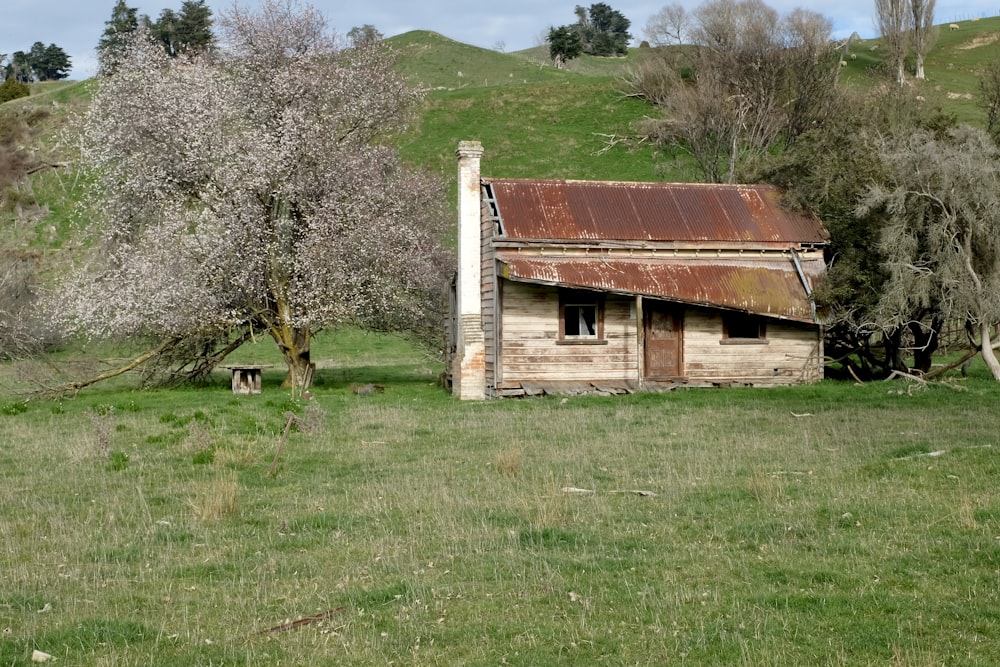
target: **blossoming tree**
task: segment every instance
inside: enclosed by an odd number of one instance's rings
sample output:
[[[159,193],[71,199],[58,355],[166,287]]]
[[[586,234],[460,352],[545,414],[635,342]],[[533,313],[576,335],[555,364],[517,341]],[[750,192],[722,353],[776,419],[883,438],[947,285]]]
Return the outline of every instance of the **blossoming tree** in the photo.
[[[428,327],[443,294],[445,266],[440,240],[447,222],[438,185],[403,165],[389,143],[392,133],[402,130],[419,96],[396,74],[389,48],[377,41],[341,47],[317,10],[290,2],[266,0],[255,14],[235,7],[220,18],[220,48],[213,53],[172,59],[140,31],[99,84],[83,126],[82,156],[95,184],[86,228],[91,252],[59,289],[60,307],[73,330],[94,337],[154,336],[162,340],[226,340],[230,349],[257,333],[270,334],[285,357],[292,387],[306,388],[311,380],[310,342],[316,331],[345,322],[386,331]]]

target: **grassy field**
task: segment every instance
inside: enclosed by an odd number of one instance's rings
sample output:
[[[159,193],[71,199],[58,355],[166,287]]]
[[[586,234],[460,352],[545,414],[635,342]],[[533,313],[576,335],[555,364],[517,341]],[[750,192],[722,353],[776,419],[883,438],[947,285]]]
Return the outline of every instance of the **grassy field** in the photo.
[[[322,338],[313,400],[298,402],[280,388],[279,368],[267,371],[262,395],[236,398],[221,373],[212,387],[179,391],[133,391],[125,381],[61,400],[24,402],[8,392],[0,400],[0,665],[27,665],[36,649],[73,665],[361,665],[392,664],[993,665],[1000,662],[1000,514],[997,406],[1000,389],[976,366],[971,376],[922,389],[892,382],[855,386],[828,382],[805,388],[697,390],[607,398],[558,398],[460,404],[435,384],[439,366],[393,337],[344,332]],[[51,367],[22,363],[0,367],[6,388],[43,379]],[[288,436],[274,475],[269,473],[290,412],[301,421]],[[254,361],[277,361],[264,343],[243,353]],[[383,384],[385,392],[359,397],[352,383]]]
[[[801,388],[692,390],[608,398],[582,397],[459,403],[437,385],[440,362],[394,337],[343,331],[321,335],[313,356],[320,364],[311,401],[296,400],[281,388],[280,359],[269,339],[246,346],[228,361],[268,364],[263,395],[235,397],[222,370],[209,387],[138,392],[129,376],[57,400],[24,400],[26,392],[116,366],[129,351],[112,345],[69,349],[44,360],[0,363],[0,667],[30,664],[33,649],[50,653],[63,665],[732,665],[1000,665],[1000,459],[999,388],[976,362],[970,376],[932,385],[823,383]],[[400,146],[406,159],[454,179],[454,148],[463,138],[483,141],[485,175],[643,180],[691,180],[685,164],[639,144],[606,145],[651,110],[616,90],[617,59],[579,61],[569,73],[539,65],[537,53],[501,54],[415,32],[395,39],[413,80],[430,89],[418,123]],[[16,191],[16,205],[1,212],[5,238],[41,252],[51,268],[73,253],[67,243],[78,183],[72,169],[43,171]],[[927,65],[929,82],[958,112],[974,120],[975,71],[997,45],[985,41],[1000,21],[989,18],[943,34]],[[15,104],[50,106],[56,125],[89,96],[89,83],[51,87]],[[878,58],[865,42],[845,68],[845,79],[861,86]],[[358,396],[351,386],[384,385],[384,392]],[[61,140],[52,132],[43,142],[58,157]]]

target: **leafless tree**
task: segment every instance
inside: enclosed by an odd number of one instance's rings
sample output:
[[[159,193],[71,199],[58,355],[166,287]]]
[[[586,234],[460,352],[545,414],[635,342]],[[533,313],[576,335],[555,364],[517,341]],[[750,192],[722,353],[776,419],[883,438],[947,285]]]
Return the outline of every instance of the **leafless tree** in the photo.
[[[883,58],[890,72],[901,86],[905,82],[904,66],[910,32],[913,24],[913,13],[911,9],[912,0],[875,0],[876,22],[881,38]]]
[[[830,41],[830,22],[818,14],[799,9],[784,19],[760,0],[712,0],[695,9],[689,35],[693,51],[691,65],[668,72],[661,70],[672,66],[668,59],[650,59],[632,80],[633,88],[663,110],[663,118],[649,124],[650,137],[687,149],[694,156],[707,179],[732,183],[740,170],[756,163],[781,141],[790,144],[796,136],[824,117],[822,109],[834,90],[840,64]]]
[[[938,29],[934,24],[934,12],[936,0],[910,0],[911,20],[910,42],[916,59],[915,77],[921,80],[925,78],[924,67],[924,59],[936,40]]]
[[[785,146],[790,145],[803,133],[816,127],[826,121],[833,107],[840,67],[840,53],[831,44],[832,23],[827,17],[809,10],[796,8],[786,16],[783,23],[785,46],[778,56],[783,58],[786,69],[786,89],[783,96],[786,119]]]
[[[690,17],[683,5],[674,3],[665,6],[649,18],[645,27],[644,31],[649,41],[652,46],[680,45],[684,43],[690,23]]]
[[[257,14],[235,7],[220,20],[223,48],[214,56],[171,59],[141,34],[131,41],[111,75],[101,81],[83,125],[82,153],[95,183],[88,232],[94,253],[60,287],[55,297],[73,330],[92,336],[155,336],[162,340],[205,339],[239,340],[247,333],[262,332],[273,337],[287,364],[289,384],[303,389],[311,379],[310,343],[317,330],[347,322],[385,330],[426,326],[438,303],[445,271],[440,242],[448,217],[437,208],[443,199],[436,184],[404,167],[385,139],[404,126],[418,96],[397,74],[391,52],[378,40],[340,49],[317,10],[285,0],[265,0]]]

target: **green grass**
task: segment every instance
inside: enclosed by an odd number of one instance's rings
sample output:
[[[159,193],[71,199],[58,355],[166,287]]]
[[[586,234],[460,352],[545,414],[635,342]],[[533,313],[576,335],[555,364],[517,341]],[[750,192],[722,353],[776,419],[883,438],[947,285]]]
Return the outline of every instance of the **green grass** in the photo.
[[[705,390],[615,397],[459,403],[436,385],[440,363],[394,337],[347,330],[324,332],[313,349],[319,368],[311,402],[297,401],[281,389],[282,365],[270,339],[248,344],[228,361],[267,364],[262,395],[234,397],[222,370],[206,388],[139,392],[126,376],[58,401],[25,401],[22,393],[120,365],[131,349],[97,344],[63,351],[45,360],[0,365],[0,665],[28,665],[33,648],[52,654],[64,665],[618,664],[773,665],[991,665],[1000,663],[1000,590],[1000,520],[997,406],[1000,390],[977,364],[972,377],[907,393],[903,383],[838,384],[767,390]],[[431,88],[420,123],[401,145],[405,157],[453,179],[455,146],[463,138],[483,141],[485,175],[640,180],[689,180],[685,167],[639,144],[602,150],[607,135],[625,135],[649,109],[615,91],[616,59],[584,63],[576,73],[527,64],[530,54],[498,54],[453,43],[436,55],[438,37],[423,32],[395,44],[414,61],[408,75]],[[26,245],[61,250],[77,185],[69,173],[50,172],[33,180],[30,193],[52,213],[18,223]],[[1000,30],[992,18],[943,34],[927,65],[929,81],[943,95],[967,92],[984,47],[958,49],[978,32]],[[28,98],[63,111],[87,99],[90,84],[65,86]],[[860,49],[844,77],[863,76],[877,58]],[[268,474],[290,412],[298,416],[272,475]],[[350,386],[369,382],[385,385],[385,393],[358,397]],[[332,610],[327,618],[289,630],[266,630]]]
[[[656,180],[664,176],[658,165],[662,160],[649,145],[625,141],[606,150],[612,137],[625,138],[636,135],[634,124],[649,112],[648,106],[636,99],[624,97],[610,80],[595,79],[572,85],[558,83],[488,89],[439,92],[428,97],[419,124],[403,142],[402,153],[410,162],[423,165],[453,180],[455,171],[455,151],[460,140],[480,140],[484,146],[483,173],[489,176],[615,180]],[[679,172],[667,174],[669,180],[677,180],[685,175]]]
[[[997,664],[1000,626],[1000,504],[996,492],[1000,438],[992,415],[1000,390],[977,365],[971,377],[907,394],[900,383],[837,384],[768,390],[697,390],[620,397],[457,402],[435,386],[436,366],[397,339],[342,332],[319,341],[320,366],[312,403],[295,402],[281,389],[278,368],[267,376],[260,396],[234,397],[223,374],[209,388],[150,392],[99,386],[63,402],[2,400],[19,408],[0,412],[0,630],[0,665],[27,665],[35,647],[73,665],[306,664],[745,664]],[[290,434],[274,476],[267,474],[290,410],[305,424]],[[265,630],[330,610],[341,610],[295,630]],[[357,397],[351,382],[381,382],[385,393]],[[26,367],[5,365],[0,372],[23,374]]]

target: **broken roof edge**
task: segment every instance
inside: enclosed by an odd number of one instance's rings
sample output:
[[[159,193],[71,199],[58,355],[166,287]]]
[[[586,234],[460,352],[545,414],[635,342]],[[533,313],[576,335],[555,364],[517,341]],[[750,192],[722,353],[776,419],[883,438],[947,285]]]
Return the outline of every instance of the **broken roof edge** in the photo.
[[[745,266],[733,261],[704,262],[697,276],[688,275],[692,266],[665,259],[626,260],[617,264],[619,270],[609,272],[607,263],[599,258],[528,258],[511,256],[501,253],[496,258],[499,277],[516,282],[649,298],[707,308],[755,314],[762,317],[813,325],[821,325],[805,276],[792,262],[767,262],[767,266]],[[805,273],[814,281],[818,276],[814,265],[820,262],[805,262]]]

